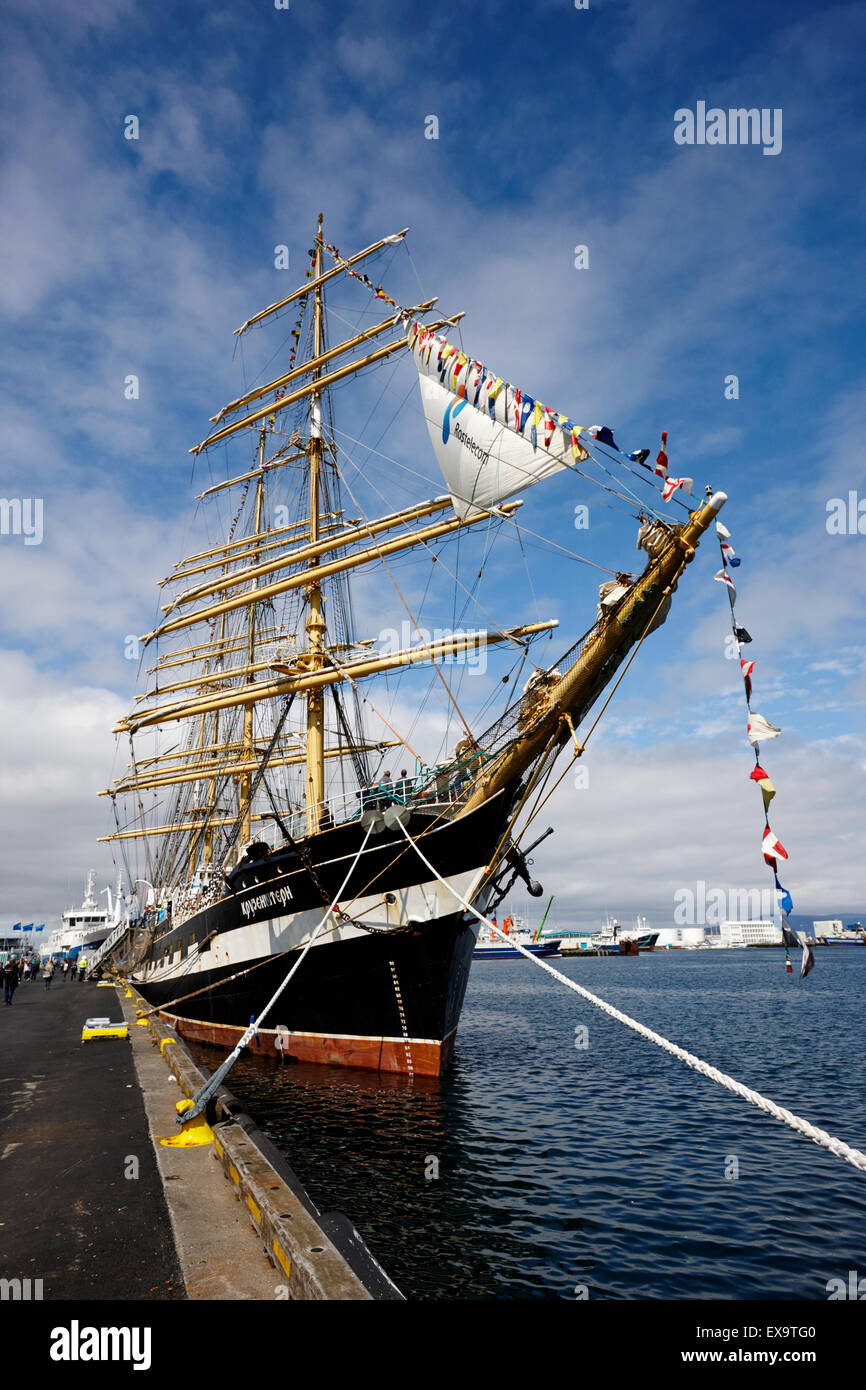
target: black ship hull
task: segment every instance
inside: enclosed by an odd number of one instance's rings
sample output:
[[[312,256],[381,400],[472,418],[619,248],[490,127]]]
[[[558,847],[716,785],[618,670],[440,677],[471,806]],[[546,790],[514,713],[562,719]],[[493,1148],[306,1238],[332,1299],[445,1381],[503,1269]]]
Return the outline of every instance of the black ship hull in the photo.
[[[249,1050],[292,1058],[423,1075],[438,1075],[452,1053],[479,923],[430,872],[396,826],[371,836],[341,896],[347,908],[330,919],[268,1016]],[[272,997],[343,884],[366,831],[357,820],[311,837],[304,845],[240,866],[231,877],[231,892],[157,935],[146,959],[132,978],[149,1003],[157,1006],[184,1036],[231,1048]],[[434,811],[414,811],[406,825],[439,875],[468,901],[479,885],[503,834],[512,796],[503,792],[459,820],[447,820]],[[484,889],[474,902],[483,911]]]

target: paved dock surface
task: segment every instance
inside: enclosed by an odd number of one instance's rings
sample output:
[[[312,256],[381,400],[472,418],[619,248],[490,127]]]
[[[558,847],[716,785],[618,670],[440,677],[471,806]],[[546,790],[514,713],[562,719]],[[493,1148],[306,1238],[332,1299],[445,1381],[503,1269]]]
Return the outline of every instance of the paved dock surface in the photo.
[[[86,1017],[122,1018],[116,991],[77,981],[65,982],[57,973],[47,991],[41,979],[19,985],[11,1005],[0,1004],[0,1248],[0,1278],[43,1279],[43,1299],[177,1299],[186,1297],[163,1186],[157,1167],[130,1043],[119,1039],[81,1044],[81,1031]]]
[[[136,1027],[134,1005],[118,989],[64,980],[58,973],[47,991],[41,979],[18,986],[12,1005],[0,1008],[0,1278],[43,1280],[43,1300],[269,1300],[285,1296],[245,1211],[213,1157],[213,1146],[181,1149],[160,1147],[158,1137],[177,1134],[174,1105],[182,1095],[148,1028]],[[129,1038],[81,1042],[82,1026],[89,1016],[130,1022]]]

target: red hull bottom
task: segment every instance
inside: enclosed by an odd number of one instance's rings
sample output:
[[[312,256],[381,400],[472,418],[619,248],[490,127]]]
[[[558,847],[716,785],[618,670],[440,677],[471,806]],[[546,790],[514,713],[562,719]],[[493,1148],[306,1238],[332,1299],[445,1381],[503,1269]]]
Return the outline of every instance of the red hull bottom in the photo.
[[[327,1035],[308,1032],[285,1032],[262,1028],[246,1050],[253,1055],[281,1056],[291,1061],[351,1067],[370,1071],[436,1077],[441,1074],[452,1054],[456,1033],[456,1028],[443,1040],[347,1035]],[[159,1016],[183,1037],[231,1051],[246,1030],[242,1027],[180,1017],[166,1010],[160,1010]]]

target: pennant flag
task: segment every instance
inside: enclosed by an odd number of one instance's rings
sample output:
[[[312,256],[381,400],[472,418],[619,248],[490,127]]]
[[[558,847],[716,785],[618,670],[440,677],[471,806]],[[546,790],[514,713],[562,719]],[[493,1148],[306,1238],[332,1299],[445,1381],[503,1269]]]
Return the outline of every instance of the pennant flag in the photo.
[[[746,644],[751,643],[752,639],[750,635],[745,628],[735,626],[733,631],[738,642],[742,644]]]
[[[721,548],[723,563],[728,566],[733,567],[739,566],[741,562],[739,557],[737,557],[731,545],[723,542]]]
[[[788,854],[784,847],[767,825],[763,834],[762,848],[765,861],[775,869],[775,862],[776,858],[788,859]]]
[[[669,501],[676,490],[681,489],[688,494],[692,495],[694,480],[690,478],[672,478],[668,477],[664,483],[663,490],[663,500]]]
[[[768,774],[763,770],[759,764],[757,764],[754,770],[749,775],[751,780],[759,782],[764,779],[768,778]]]
[[[751,699],[751,676],[755,665],[755,661],[750,661],[739,658],[745,685],[747,701]]]
[[[716,533],[720,540],[729,540],[731,534],[721,522],[717,520],[715,526]]]
[[[754,746],[761,741],[779,736],[781,730],[771,725],[762,715],[750,711],[750,718],[748,724],[748,736],[750,743]]]
[[[789,892],[780,883],[777,876],[774,876],[777,896],[781,910],[786,915],[793,910],[793,901]]]
[[[725,583],[729,589],[732,603],[736,601],[736,590],[732,580],[724,568],[714,575],[714,580]]]
[[[667,442],[667,431],[663,431],[661,437],[661,447],[658,455],[657,455],[655,472],[658,476],[667,477],[668,457],[666,450]]]
[[[650,453],[650,449],[641,449],[625,455],[629,460],[647,467],[646,461]]]
[[[777,793],[773,783],[768,777],[760,780],[758,784],[761,790],[765,814],[767,813],[770,803]]]
[[[809,945],[803,940],[802,947],[802,953],[800,974],[799,978],[803,979],[814,968],[815,962],[814,955]],[[790,928],[783,924],[782,929],[783,939],[786,947],[791,946],[798,946],[802,944]]]
[[[35,928],[35,931],[39,932],[44,930],[44,924],[41,924]]]
[[[604,443],[619,451],[614,439],[613,430],[609,427],[600,425],[591,426],[588,432],[600,443]]]
[[[13,925],[13,930],[22,930],[22,926],[20,922]]]

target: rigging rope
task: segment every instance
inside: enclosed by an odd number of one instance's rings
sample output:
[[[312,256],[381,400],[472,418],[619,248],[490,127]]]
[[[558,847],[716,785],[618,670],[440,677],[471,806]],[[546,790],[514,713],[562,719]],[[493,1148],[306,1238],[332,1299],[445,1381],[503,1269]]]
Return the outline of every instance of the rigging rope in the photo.
[[[186,1124],[201,1114],[210,1098],[217,1090],[243,1050],[253,1038],[269,1012],[280,997],[299,968],[320,932],[338,905],[341,897],[373,832],[371,824],[335,897],[312,933],[297,959],[274,994],[256,1019],[252,1021],[228,1057],[211,1075],[193,1099],[193,1106],[177,1117],[178,1124]]]
[[[511,946],[561,983],[615,1019],[704,1075],[862,1171],[866,1173],[866,1153],[850,1146],[826,1131],[781,1106],[629,1016],[526,950],[463,898],[437,871],[427,859],[402,823],[398,820],[402,833],[427,868],[460,904]]]

